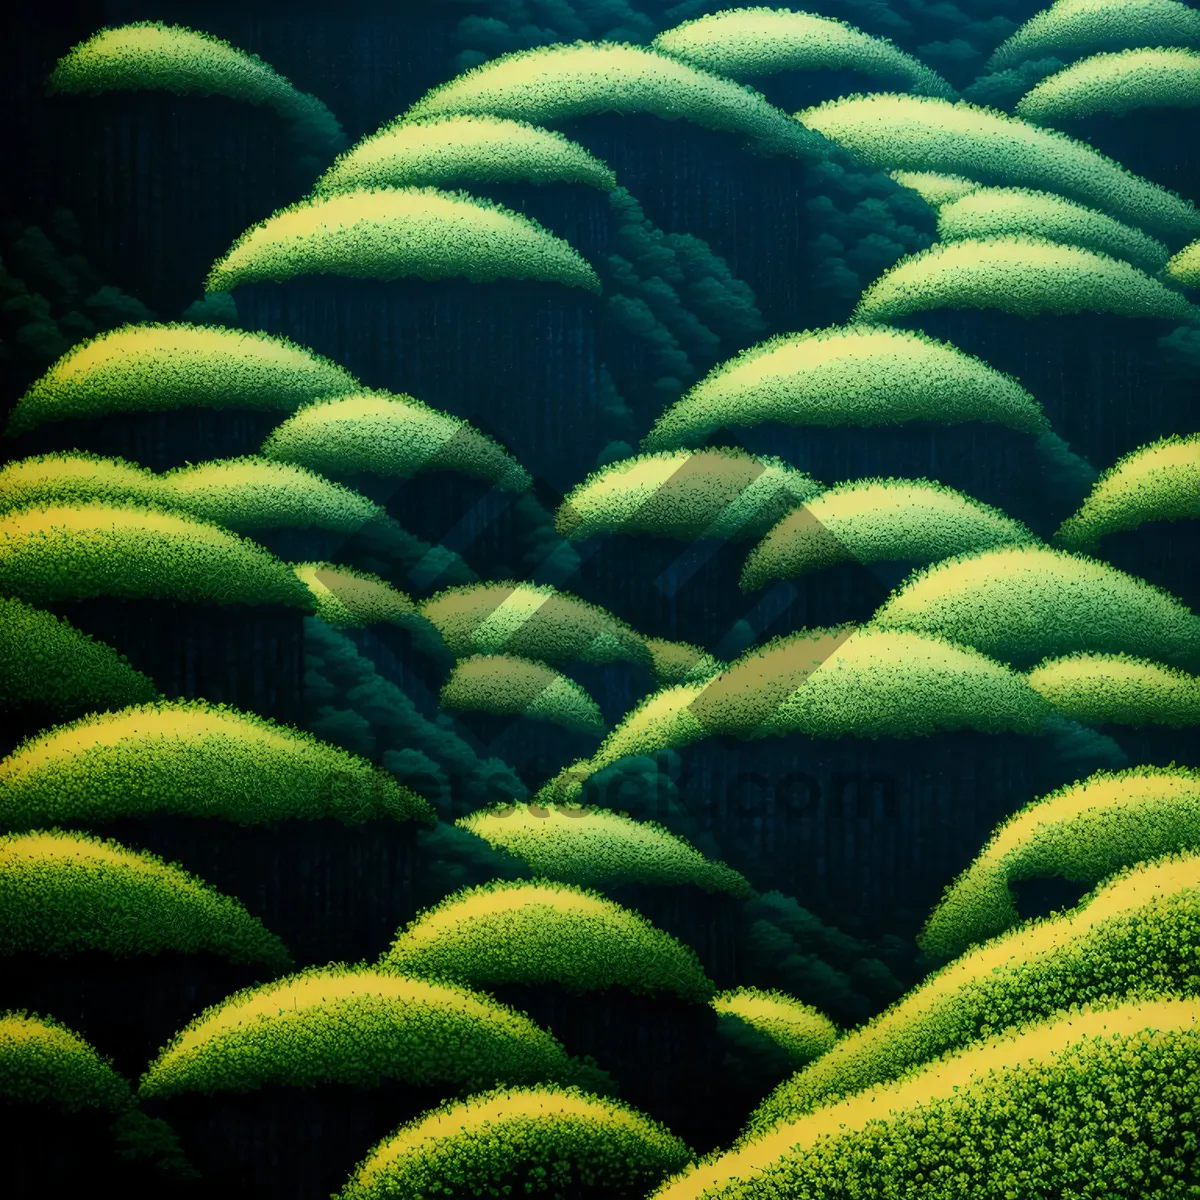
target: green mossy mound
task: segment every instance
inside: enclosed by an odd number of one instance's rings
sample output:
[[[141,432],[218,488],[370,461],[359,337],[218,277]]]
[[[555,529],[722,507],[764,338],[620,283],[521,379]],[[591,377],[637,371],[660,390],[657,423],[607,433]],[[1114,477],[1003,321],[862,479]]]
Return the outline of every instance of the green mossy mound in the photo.
[[[792,1065],[797,1069],[826,1053],[836,1042],[839,1033],[830,1019],[810,1005],[805,1004],[782,992],[748,987],[742,987],[720,993],[709,1003],[724,1018],[745,1024],[768,1038],[784,1052]]]
[[[1160,664],[1124,655],[1078,654],[1045,661],[1029,673],[1030,684],[1060,712],[1074,720],[1089,724],[1166,725],[1178,728],[1200,724],[1200,677]]]

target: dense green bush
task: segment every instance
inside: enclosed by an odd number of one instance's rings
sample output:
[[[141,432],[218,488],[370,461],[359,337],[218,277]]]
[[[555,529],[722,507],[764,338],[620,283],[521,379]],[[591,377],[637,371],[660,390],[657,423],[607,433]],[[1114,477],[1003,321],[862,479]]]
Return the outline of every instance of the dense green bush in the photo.
[[[1181,294],[1127,262],[1079,247],[1018,234],[938,243],[895,264],[864,292],[855,310],[854,319],[869,322],[889,321],[931,309],[994,308],[1028,318],[1048,313],[1056,315],[1093,312],[1200,323],[1200,309],[1188,302]]]
[[[740,579],[743,589],[760,588],[773,579],[792,577],[840,562],[908,561],[925,564],[950,556],[1002,544],[1027,543],[1035,540],[1028,529],[999,511],[930,480],[866,479],[841,484],[814,498],[779,521],[748,556]]]
[[[69,1110],[94,1107],[118,1110],[128,1107],[132,1099],[129,1085],[95,1049],[77,1033],[52,1018],[11,1011],[0,1013],[0,1096],[11,1101],[26,1103],[51,1102]]]
[[[878,625],[935,633],[1001,660],[1024,665],[1077,651],[1123,652],[1159,661],[1186,665],[1200,656],[1200,619],[1167,592],[1094,559],[1037,545],[1016,545],[958,556],[916,571],[883,604],[873,618]]]
[[[158,22],[139,22],[99,31],[60,59],[49,80],[49,91],[93,94],[112,90],[159,89],[181,94],[194,93],[222,96],[268,106],[332,149],[344,144],[344,136],[335,118],[318,98],[300,92],[263,60],[210,35]]]
[[[838,1031],[832,1022],[815,1008],[779,991],[767,991],[750,987],[741,987],[734,990],[718,993],[710,1004],[724,1019],[744,1023],[767,1037],[781,1048],[797,1069],[826,1053],[836,1043]]]
[[[688,842],[654,822],[634,820],[623,813],[565,803],[543,806],[518,802],[477,811],[455,823],[524,861],[537,876],[584,887],[604,888],[631,883],[670,885],[692,884],[708,892],[725,892],[742,898],[750,894],[750,885],[738,871],[706,857]]]
[[[957,349],[917,332],[857,325],[775,337],[718,366],[666,411],[643,441],[648,450],[698,443],[723,426],[749,426],[770,420],[799,425],[862,426],[891,425],[916,420],[948,424],[969,420],[996,423],[1037,435],[1048,431],[1049,425],[1037,401],[1014,380]]]
[[[1078,512],[1063,522],[1053,539],[1069,549],[1088,549],[1112,532],[1135,529],[1148,521],[1167,521],[1200,517],[1200,433],[1185,437],[1169,436],[1130,452],[1102,474]]]
[[[621,1196],[639,1194],[691,1160],[691,1150],[660,1124],[621,1103],[595,1097],[576,1089],[543,1085],[524,1089],[499,1089],[441,1105],[390,1134],[374,1147],[339,1195],[341,1200],[414,1200],[428,1196],[470,1196],[549,1193],[570,1194],[576,1187],[618,1189]]]
[[[512,983],[536,985],[554,982],[571,991],[581,992],[622,986],[642,995],[670,991],[692,1001],[707,1001],[715,991],[694,952],[632,910],[576,886],[541,880],[497,881],[455,893],[411,921],[380,960],[381,968],[483,987]]]
[[[1200,287],[1200,239],[1191,243],[1178,252],[1170,261],[1167,268],[1167,274],[1180,283],[1189,287]]]
[[[315,400],[360,391],[360,383],[341,367],[281,337],[218,326],[144,324],[123,326],[78,344],[54,363],[21,397],[8,420],[8,433],[24,432],[45,421],[100,416],[120,412],[149,412],[191,407],[292,411]]]
[[[1017,235],[1074,245],[1126,261],[1146,272],[1159,273],[1166,264],[1170,253],[1165,245],[1134,228],[1086,206],[1055,194],[1022,188],[975,188],[959,198],[943,204],[938,210],[938,233],[942,241],[975,240]]]
[[[960,175],[948,174],[929,171],[893,170],[889,172],[890,177],[903,186],[915,191],[932,207],[936,209],[943,205],[959,199],[980,188],[981,184]]]
[[[76,450],[34,456],[9,462],[0,468],[0,513],[31,506],[66,505],[98,501],[112,503],[135,502],[163,506],[165,491],[161,477],[149,470],[120,458],[112,458]]]
[[[774,1127],[724,1153],[716,1153],[654,1192],[651,1200],[810,1200],[849,1193],[907,1200],[961,1200],[965,1196],[1000,1200],[1029,1196],[1137,1196],[1141,1200],[1179,1200],[1181,1182],[1192,1178],[1196,1078],[1193,1064],[1200,1051],[1200,1001],[1166,996],[1107,1007],[1085,1008],[991,1036],[903,1076]]]
[[[1192,854],[1137,865],[1104,882],[1072,911],[1030,923],[976,947],[930,976],[883,1013],[840,1039],[825,1057],[783,1083],[755,1113],[750,1127],[761,1132],[780,1120],[793,1119],[840,1096],[855,1094],[997,1031],[1050,1017],[1063,1009],[1113,996],[1150,996],[1159,991],[1200,992],[1200,968],[1186,949],[1200,934],[1200,858]]]
[[[1002,933],[1020,920],[1011,884],[1027,879],[1053,876],[1094,883],[1124,867],[1177,850],[1200,850],[1200,772],[1186,768],[1139,767],[1116,773],[1100,772],[1028,804],[1002,824],[973,862],[948,886],[917,941],[930,961],[947,961],[974,943]]]
[[[479,711],[497,715],[516,715],[554,723],[574,731],[600,735],[604,732],[604,720],[598,705],[580,684],[543,663],[504,654],[478,654],[462,660],[455,665],[439,696],[439,705],[445,709]]]
[[[609,168],[580,145],[561,134],[518,121],[482,114],[458,114],[423,120],[395,120],[342,154],[316,183],[313,190],[316,196],[371,187],[444,186],[465,183],[524,182],[536,184],[571,183],[590,185],[607,191],[616,186],[616,177]]]
[[[1183,671],[1126,655],[1076,654],[1044,662],[1028,674],[1031,686],[1048,700],[1056,709],[1072,719],[1091,724],[1111,723],[1133,725],[1163,724],[1178,727],[1200,725],[1200,678]]]
[[[59,712],[117,708],[154,699],[159,694],[152,680],[131,667],[122,655],[72,626],[68,621],[15,599],[0,597],[0,708],[42,703]]]
[[[526,490],[531,478],[508,451],[464,421],[437,410],[408,395],[373,391],[312,403],[278,426],[263,444],[262,455],[274,460],[293,463],[327,474],[363,473],[407,477],[423,470],[453,470],[494,483],[507,490]]]
[[[572,541],[610,533],[643,534],[690,541],[702,537],[734,539],[761,537],[782,515],[818,494],[821,486],[805,474],[770,456],[755,457],[740,449],[663,450],[610,463],[594,472],[567,494],[555,517],[556,530]]]
[[[726,10],[693,19],[657,35],[652,44],[654,49],[718,75],[741,79],[786,71],[826,69],[855,71],[901,82],[914,93],[952,97],[955,90],[932,70],[885,38],[872,36],[843,21],[811,13],[761,7]]]
[[[1010,68],[1025,60],[1052,57],[1069,62],[1097,52],[1145,46],[1190,45],[1200,41],[1200,13],[1178,0],[1058,0],[1019,27],[991,56],[988,66],[995,70]]]
[[[383,817],[429,819],[433,814],[423,800],[367,761],[299,730],[205,701],[164,701],[111,713],[95,714],[27,740],[0,764],[0,828],[19,829],[66,821],[106,821],[158,812],[217,818],[248,825],[284,819],[334,817],[350,824]]]
[[[743,134],[768,151],[817,159],[825,157],[825,145],[757,92],[644,47],[607,42],[575,44],[542,46],[496,57],[429,91],[406,112],[406,118],[456,114],[488,114],[541,124],[599,113],[648,113],[668,119],[685,119],[712,129]]]
[[[0,836],[0,953],[65,956],[95,950],[119,956],[165,952],[211,952],[235,962],[262,963],[278,970],[291,962],[281,942],[237,901],[217,891],[183,870],[151,855],[82,834],[53,830]]]
[[[1057,193],[1106,212],[1128,224],[1158,234],[1178,238],[1200,234],[1200,215],[1190,202],[1131,173],[1084,142],[993,110],[961,102],[954,104],[941,99],[888,94],[842,98],[797,114],[798,119],[877,168],[960,174],[983,184],[1026,187]]]
[[[1122,115],[1131,110],[1149,108],[1188,108],[1200,105],[1200,53],[1187,48],[1137,48],[1095,55],[1061,70],[1038,83],[1016,105],[1015,113],[1028,120],[1041,123],[1052,123],[1109,114]]]
[[[246,1091],[271,1083],[306,1087],[321,1082],[339,1082],[369,1087],[391,1077],[418,1086],[447,1083],[462,1089],[554,1081],[609,1093],[610,1079],[591,1065],[569,1057],[561,1044],[524,1014],[465,988],[362,967],[319,967],[239,992],[204,1011],[170,1041],[144,1074],[139,1091],[144,1098],[187,1092]]]
[[[411,599],[378,576],[329,563],[293,563],[293,570],[313,594],[317,616],[328,624],[340,628],[359,628],[385,623],[407,628],[422,647],[431,652],[445,654],[445,648],[436,630]]]
[[[461,658],[476,654],[510,654],[558,666],[574,661],[601,664],[623,661],[651,665],[644,639],[623,622],[605,610],[550,586],[512,581],[490,581],[446,590],[422,602],[422,612],[433,622],[454,655]]]
[[[0,588],[37,604],[104,596],[128,598],[146,597],[212,604],[288,605],[311,610],[311,597],[283,562],[258,545],[207,522],[148,506],[94,502],[28,507],[0,516]]]
[[[703,680],[718,675],[725,665],[703,649],[687,643],[675,642],[665,639],[647,638],[646,646],[652,658],[655,678],[660,687]]]
[[[429,188],[378,188],[339,192],[298,201],[247,230],[212,268],[205,285],[207,292],[225,292],[242,283],[266,280],[285,281],[302,275],[327,274],[386,280],[413,277],[429,280],[464,277],[473,283],[506,279],[531,279],[600,291],[600,282],[591,266],[568,244],[530,218],[483,199]]]

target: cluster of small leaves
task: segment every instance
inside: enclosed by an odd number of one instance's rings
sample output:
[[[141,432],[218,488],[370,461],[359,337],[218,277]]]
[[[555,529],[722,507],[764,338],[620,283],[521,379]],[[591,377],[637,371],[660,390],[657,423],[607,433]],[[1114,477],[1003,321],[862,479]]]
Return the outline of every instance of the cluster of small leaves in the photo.
[[[613,42],[575,43],[540,47],[499,56],[429,91],[406,112],[406,118],[454,114],[488,114],[541,124],[601,113],[647,113],[669,119],[686,119],[707,128],[743,134],[765,150],[812,159],[825,158],[824,144],[753,90],[644,47]]]
[[[1164,244],[1142,232],[1092,208],[1052,193],[1021,188],[988,187],[973,189],[961,197],[943,204],[938,210],[938,234],[942,241],[975,240],[1018,235],[1077,246],[1128,262],[1148,273],[1159,273],[1167,263],[1169,252]]]
[[[1169,593],[1098,560],[1036,545],[1007,546],[955,557],[916,571],[882,605],[873,618],[880,625],[937,634],[1006,662],[1030,666],[1048,657],[1083,651],[1130,654],[1158,661],[1186,664],[1200,657],[1200,619]]]
[[[751,889],[743,875],[724,864],[709,859],[687,841],[654,822],[634,820],[626,814],[564,802],[546,806],[519,803],[480,810],[458,820],[456,824],[523,860],[537,876],[584,887],[604,888],[631,883],[677,886],[690,883],[706,891],[748,897]]]
[[[786,513],[819,493],[820,486],[806,474],[771,456],[753,456],[739,449],[720,448],[696,450],[662,450],[611,463],[594,472],[569,492],[556,514],[556,530],[573,541],[610,533],[643,534],[689,541],[702,537],[739,540],[761,536]]]
[[[374,474],[406,478],[422,470],[450,470],[495,483],[507,490],[523,491],[530,486],[530,476],[503,447],[465,422],[405,394],[361,392],[308,405],[277,427],[265,441],[261,454],[272,460],[294,463],[325,474]]]
[[[159,22],[139,22],[103,30],[78,45],[59,61],[47,84],[51,92],[94,93],[117,90],[165,90],[178,94],[220,95],[272,108],[281,116],[322,134],[322,142],[345,145],[342,132],[331,112],[315,97],[301,92],[263,60],[208,34]]]
[[[123,326],[76,345],[41,376],[17,403],[8,422],[7,432],[19,434],[45,421],[105,416],[112,413],[164,411],[187,407],[290,411],[317,399],[348,394],[360,389],[358,381],[340,366],[281,337],[218,326],[143,324]]]
[[[841,1038],[824,1058],[780,1085],[752,1116],[751,1128],[759,1132],[830,1102],[836,1095],[851,1095],[901,1075],[913,1067],[1002,1030],[1050,1017],[1068,1008],[1113,997],[1152,996],[1163,991],[1200,994],[1200,968],[1189,949],[1200,935],[1200,859],[1195,854],[1140,864],[1105,881],[1072,911],[1029,923],[978,946],[931,975],[878,1016]]]
[[[1173,257],[1168,264],[1166,273],[1172,278],[1187,287],[1200,287],[1200,238],[1186,246]]]
[[[773,579],[793,577],[841,562],[908,561],[924,565],[950,556],[1006,544],[1025,544],[1035,540],[1029,530],[1000,511],[931,480],[862,479],[841,484],[808,501],[778,522],[747,557],[740,581],[744,589],[760,588]]]
[[[1070,718],[1089,724],[1111,723],[1137,726],[1160,724],[1178,728],[1200,725],[1200,677],[1160,664],[1122,654],[1077,654],[1045,661],[1029,673],[1030,684],[1058,710]]]
[[[1178,0],[1057,0],[1025,23],[993,52],[988,65],[996,70],[1011,67],[1025,60],[1054,56],[1067,63],[1100,51],[1114,51],[1133,47],[1187,45],[1200,43],[1200,13]]]
[[[441,708],[478,711],[499,715],[514,715],[551,722],[577,732],[603,734],[604,720],[598,705],[580,684],[543,663],[505,654],[478,654],[458,661],[438,697]]]
[[[656,36],[652,48],[715,74],[741,79],[786,71],[826,69],[855,71],[901,83],[915,93],[951,97],[955,90],[935,72],[885,38],[872,36],[841,20],[809,13],[763,7],[726,10],[685,22]]]
[[[1185,437],[1169,436],[1130,452],[1102,474],[1077,513],[1063,522],[1053,539],[1069,549],[1089,549],[1110,533],[1138,528],[1146,522],[1200,518],[1200,433]]]
[[[800,425],[843,426],[888,426],[916,420],[947,424],[968,421],[993,422],[1033,434],[1043,434],[1050,427],[1038,402],[1014,380],[948,344],[911,331],[856,325],[775,337],[718,366],[664,413],[643,442],[647,450],[699,443],[722,426],[749,426],[769,421]]]
[[[457,1090],[552,1081],[609,1093],[613,1089],[607,1076],[586,1062],[570,1058],[561,1044],[524,1014],[465,988],[373,969],[334,964],[240,991],[204,1011],[170,1041],[149,1067],[138,1089],[142,1098],[188,1092],[249,1091],[264,1085],[310,1086],[325,1081],[371,1087],[386,1079],[400,1079],[414,1086],[449,1083]]]
[[[621,620],[601,608],[551,586],[515,581],[490,581],[446,590],[422,602],[422,612],[431,620],[454,655],[460,659],[475,654],[509,654],[558,666],[574,661],[597,664],[625,661],[650,666],[645,640]]]
[[[770,1039],[785,1051],[796,1070],[826,1053],[836,1042],[839,1033],[830,1019],[810,1005],[805,1004],[782,992],[741,986],[735,990],[722,992],[712,998],[711,1005],[723,1018],[747,1024]]]
[[[51,1017],[9,1011],[0,1013],[0,1097],[23,1103],[53,1103],[69,1110],[96,1107],[114,1110],[125,1109],[133,1102],[129,1085],[95,1049],[78,1034]]]
[[[444,186],[469,183],[524,182],[539,185],[557,183],[585,184],[607,191],[616,186],[616,177],[609,168],[580,145],[559,133],[518,121],[482,114],[457,114],[421,120],[397,119],[343,153],[313,187],[314,195],[381,187]]]
[[[468,1197],[517,1194],[573,1194],[576,1188],[604,1188],[607,1196],[638,1196],[692,1159],[692,1151],[659,1123],[617,1101],[598,1098],[577,1089],[544,1085],[525,1089],[498,1089],[457,1101],[448,1101],[397,1130],[373,1147],[339,1195],[340,1200],[431,1200],[435,1197]]]
[[[399,935],[380,961],[381,968],[484,987],[513,983],[533,985],[553,982],[570,991],[582,992],[623,986],[638,994],[654,995],[665,990],[700,1003],[709,999],[715,991],[694,952],[638,914],[589,890],[545,880],[497,881],[456,893],[416,917]]]
[[[648,638],[645,642],[653,661],[653,666],[656,682],[661,686],[701,681],[713,677],[721,672],[725,665],[703,649],[687,643],[675,642],[666,639]]]
[[[1117,53],[1097,54],[1055,73],[1035,86],[1016,104],[1015,113],[1028,120],[1043,123],[1082,119],[1098,115],[1122,115],[1134,109],[1155,108],[1188,108],[1200,105],[1200,53],[1187,48],[1158,48],[1126,49]]]
[[[123,655],[75,628],[66,620],[15,599],[0,597],[0,708],[40,703],[60,712],[117,708],[152,700],[159,694],[152,680],[131,667]]]
[[[266,964],[274,968],[286,967],[291,961],[285,946],[236,900],[215,890],[177,866],[168,864],[157,857],[79,833],[50,830],[0,836],[0,952],[62,956],[95,950],[121,957],[170,951],[187,953],[210,952],[235,962]]]
[[[593,268],[563,239],[556,237],[530,218],[480,198],[428,188],[377,188],[338,192],[303,200],[281,210],[243,233],[211,270],[205,285],[208,292],[225,291],[243,283],[267,280],[284,281],[303,275],[324,274],[386,280],[414,277],[430,280],[464,277],[473,283],[503,279],[536,280],[599,291],[601,286]]]
[[[1187,768],[1138,767],[1116,773],[1103,771],[1030,802],[1000,826],[974,861],[948,886],[917,940],[928,961],[946,961],[976,942],[998,935],[1021,920],[1010,884],[1026,879],[1057,876],[1072,881],[1096,882],[1127,866],[1180,850],[1200,850],[1200,772]]]
[[[961,102],[896,94],[878,94],[838,99],[797,114],[798,119],[877,168],[958,174],[985,184],[1026,187],[1054,192],[1107,212],[1131,225],[1174,238],[1200,233],[1200,215],[1190,202],[1133,174],[1086,143],[993,110]]]
[[[203,604],[285,605],[311,610],[312,598],[283,562],[258,545],[208,522],[149,506],[94,502],[27,507],[0,517],[0,589],[39,604],[101,596],[167,599]]]
[[[855,310],[854,319],[870,322],[888,321],[931,309],[993,308],[1025,317],[1093,312],[1200,323],[1200,310],[1178,292],[1129,263],[1082,247],[1019,235],[942,242],[900,261],[866,289]]]
[[[903,186],[916,191],[934,209],[962,198],[981,187],[982,185],[970,179],[957,175],[926,171],[893,170],[889,172],[890,177]]]
[[[965,1196],[1011,1200],[1026,1196],[1068,1195],[1086,1197],[1138,1196],[1140,1200],[1179,1200],[1194,1175],[1195,1058],[1200,1051],[1197,1001],[1167,998],[1106,1008],[1087,1009],[993,1036],[890,1082],[768,1131],[736,1150],[714,1156],[653,1192],[652,1200],[813,1200],[836,1195],[884,1195],[900,1200],[960,1200]]]
[[[27,740],[0,764],[0,828],[18,829],[69,821],[104,821],[162,813],[215,818],[247,825],[286,819],[331,817],[350,823],[382,818],[427,820],[433,815],[423,800],[369,762],[302,731],[224,706],[200,701],[162,701],[112,713],[94,714]]]

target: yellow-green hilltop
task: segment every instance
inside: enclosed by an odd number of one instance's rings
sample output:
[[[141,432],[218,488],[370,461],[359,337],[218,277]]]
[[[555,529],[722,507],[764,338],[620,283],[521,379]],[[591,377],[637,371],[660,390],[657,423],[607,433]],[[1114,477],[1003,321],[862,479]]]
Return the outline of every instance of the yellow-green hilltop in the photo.
[[[934,481],[894,479],[863,479],[841,484],[807,501],[780,520],[748,555],[740,579],[744,589],[760,588],[772,580],[793,577],[841,562],[907,561],[925,564],[955,555],[1006,544],[1025,544],[1036,540],[1028,528],[998,511]]]
[[[262,454],[272,460],[293,463],[324,474],[343,475],[362,473],[406,477],[423,470],[451,470],[494,483],[506,490],[524,491],[531,484],[528,474],[506,449],[462,420],[437,410],[410,396],[379,391],[358,391],[350,395],[307,405],[275,429],[263,444]]]
[[[915,93],[953,97],[953,87],[925,65],[884,38],[872,36],[843,21],[809,13],[763,7],[733,9],[701,16],[659,34],[652,43],[652,48],[713,73],[738,79],[787,71],[820,69],[853,70],[903,84]]]
[[[1014,380],[954,347],[916,332],[858,324],[776,337],[748,349],[714,369],[662,415],[642,444],[650,451],[697,443],[722,426],[750,426],[769,421],[799,425],[858,426],[892,425],[917,420],[944,424],[983,420],[1040,436],[1050,428],[1039,403]]]
[[[705,680],[719,674],[725,665],[703,649],[687,643],[674,642],[666,639],[646,638],[645,643],[652,659],[655,680],[661,686]]]
[[[1090,549],[1111,533],[1136,529],[1148,522],[1200,518],[1200,433],[1184,437],[1170,436],[1136,449],[1123,457],[1100,476],[1077,513],[1062,523],[1053,540],[1068,549]]]
[[[1025,23],[994,52],[987,65],[992,70],[1008,69],[1027,59],[1054,57],[1064,62],[1070,62],[1097,52],[1139,47],[1192,45],[1200,42],[1200,13],[1178,0],[1058,0]]]
[[[211,952],[235,962],[260,963],[279,969],[291,963],[286,949],[240,902],[213,889],[179,867],[113,842],[58,829],[0,836],[0,953],[65,956],[95,950],[121,957],[172,951],[186,953]]]
[[[1021,920],[1010,884],[1026,879],[1058,876],[1068,880],[1094,883],[1125,867],[1176,851],[1200,849],[1200,772],[1189,768],[1138,767],[1116,773],[1101,772],[1027,804],[999,827],[971,865],[948,887],[917,940],[930,961],[947,961],[973,944],[1003,932]]]
[[[895,1078],[918,1065],[983,1038],[993,1031],[1052,1017],[1060,1009],[1099,1001],[1109,996],[1153,995],[1157,991],[1187,990],[1191,971],[1185,946],[1200,932],[1200,857],[1190,854],[1166,857],[1125,869],[1102,883],[1073,910],[1029,923],[973,948],[928,977],[885,1012],[840,1039],[825,1056],[780,1085],[751,1117],[750,1133],[762,1133],[781,1120],[793,1120],[841,1095],[850,1095]]]
[[[284,281],[303,275],[328,274],[388,281],[408,277],[435,280],[460,277],[476,283],[504,279],[535,280],[600,291],[600,282],[594,270],[567,242],[550,233],[532,219],[484,199],[427,188],[371,188],[315,196],[284,208],[245,232],[212,268],[205,285],[208,292],[228,291],[239,284],[258,281]]]
[[[617,179],[609,168],[580,145],[559,133],[523,122],[485,114],[456,114],[426,119],[394,121],[342,154],[312,188],[316,196],[367,188],[436,186],[520,181],[533,184],[576,183],[611,191]]]
[[[1200,287],[1200,239],[1181,249],[1169,262],[1166,274],[1185,286],[1192,287]]]
[[[901,170],[893,170],[887,173],[899,184],[917,192],[930,206],[936,209],[942,205],[958,199],[978,189],[982,185],[963,176],[929,171]]]
[[[617,1101],[599,1098],[576,1089],[544,1085],[518,1089],[497,1089],[460,1100],[449,1100],[382,1139],[361,1163],[339,1195],[339,1200],[388,1200],[392,1198],[457,1194],[495,1195],[515,1177],[527,1179],[526,1190],[543,1191],[549,1179],[557,1189],[594,1183],[620,1190],[621,1195],[640,1194],[686,1164],[693,1157],[689,1148],[660,1124]]]
[[[147,412],[192,407],[263,410],[290,412],[315,400],[361,391],[360,383],[343,368],[284,338],[218,326],[144,324],[123,326],[78,344],[53,364],[21,397],[8,420],[7,433],[21,433],[44,422],[72,418],[92,418],[120,412]]]
[[[1200,661],[1200,619],[1175,597],[1149,583],[1096,560],[1035,544],[1006,546],[944,560],[914,573],[883,603],[873,619],[877,625],[934,633],[1004,661],[1027,664],[1076,651],[1121,652],[1175,664]]]
[[[128,1107],[133,1099],[128,1082],[80,1035],[51,1017],[12,1011],[0,1012],[0,1097],[23,1103],[51,1103],[68,1110],[96,1107],[117,1110]]]
[[[128,598],[149,597],[204,604],[284,605],[312,609],[311,596],[283,562],[257,544],[210,523],[155,507],[96,502],[29,506],[0,516],[0,588],[36,604],[108,596]]]
[[[292,818],[336,818],[348,823],[383,818],[432,820],[427,803],[365,760],[304,732],[248,713],[198,700],[154,702],[109,713],[94,714],[26,740],[0,764],[0,828],[23,829],[66,821],[102,822],[160,812],[221,819],[247,825]]]
[[[459,661],[454,667],[439,696],[439,704],[443,709],[486,712],[495,715],[513,715],[551,722],[569,730],[598,736],[604,733],[605,723],[598,705],[580,684],[546,664],[507,654],[478,654]]]
[[[75,628],[67,620],[11,597],[0,597],[0,707],[15,707],[28,704],[45,705],[59,713],[116,708],[153,700],[159,695],[153,681],[135,669],[112,648]]]
[[[750,896],[750,886],[742,875],[725,864],[711,860],[686,841],[653,822],[636,821],[623,813],[566,803],[547,805],[515,803],[478,811],[456,821],[459,826],[523,860],[537,876],[599,889],[631,883],[669,885],[692,884],[708,892],[725,892],[740,897]]]
[[[1149,273],[1158,274],[1167,263],[1169,252],[1164,244],[1138,230],[1098,211],[1058,195],[1022,188],[976,188],[943,204],[938,210],[938,236],[943,241],[976,240],[1012,235],[1017,235],[1073,245],[1124,260]]]
[[[949,1200],[967,1195],[1020,1196],[1085,1193],[1101,1179],[1108,1194],[1168,1197],[1190,1170],[1189,1125],[1195,1090],[1192,1062],[1200,1051],[1200,999],[1166,996],[1070,1012],[991,1036],[919,1067],[896,1080],[880,1084],[768,1129],[727,1152],[717,1152],[662,1185],[650,1200],[757,1200],[834,1195],[853,1179],[869,1194],[904,1200]],[[1128,1138],[1129,1123],[1139,1129],[1154,1125],[1154,1138]],[[1037,1122],[1020,1118],[1036,1112]]]
[[[1083,653],[1047,660],[1029,673],[1029,683],[1063,715],[1088,724],[1167,725],[1177,727],[1200,725],[1200,677],[1172,667],[1122,654]]]
[[[993,308],[1025,317],[1093,312],[1200,323],[1200,310],[1175,290],[1129,263],[1096,251],[1035,237],[1007,235],[941,242],[899,261],[866,289],[855,308],[854,321],[886,322],[931,309]]]
[[[138,22],[99,31],[60,59],[47,84],[50,92],[95,93],[116,90],[164,90],[179,94],[219,95],[272,108],[281,116],[300,125],[332,150],[345,144],[344,134],[335,118],[318,98],[301,92],[263,60],[209,34],[159,22]]]
[[[473,654],[508,654],[557,666],[574,661],[601,664],[623,661],[652,666],[644,639],[618,618],[599,607],[549,586],[515,581],[494,581],[450,588],[422,602],[421,607],[455,656],[463,659]]]
[[[142,1098],[189,1092],[245,1091],[271,1083],[304,1087],[320,1082],[340,1082],[369,1088],[388,1078],[418,1086],[449,1083],[461,1089],[552,1081],[610,1093],[611,1083],[603,1072],[569,1057],[559,1042],[525,1015],[466,988],[363,967],[349,968],[340,964],[310,970],[238,992],[204,1011],[170,1041],[148,1068],[139,1085]]]
[[[711,129],[742,134],[766,150],[809,158],[824,158],[825,143],[798,125],[756,91],[645,47],[608,42],[596,43],[577,42],[518,51],[490,60],[429,91],[406,112],[406,119],[453,114],[490,114],[540,125],[600,113],[649,113],[669,120],[684,119]]]
[[[1126,49],[1116,53],[1098,54],[1061,70],[1038,83],[1016,104],[1015,113],[1028,120],[1041,123],[1054,123],[1086,118],[1101,114],[1123,115],[1131,110],[1149,108],[1191,108],[1200,105],[1200,53],[1187,48],[1161,48]]]
[[[380,960],[380,968],[486,988],[513,983],[534,985],[554,982],[575,993],[618,986],[651,996],[666,990],[698,1003],[709,1000],[715,991],[694,952],[635,912],[593,892],[567,884],[541,880],[500,881],[460,890],[412,920]]]
[[[1005,114],[964,102],[953,103],[935,98],[885,93],[843,98],[797,113],[797,119],[881,170],[928,171],[961,175],[987,185],[1028,187],[1062,194],[1152,234],[1182,240],[1200,234],[1200,215],[1192,203],[1132,173],[1083,142]]]
[[[743,1023],[768,1038],[785,1052],[795,1067],[800,1067],[826,1053],[837,1041],[838,1031],[831,1021],[816,1009],[782,992],[741,986],[736,989],[719,993],[709,1003],[724,1018]]]
[[[771,456],[753,456],[740,449],[662,450],[611,463],[594,472],[567,494],[556,514],[555,527],[561,535],[574,541],[609,533],[642,534],[690,541],[702,537],[737,539],[759,537],[785,513],[817,494],[821,486],[804,473]]]

